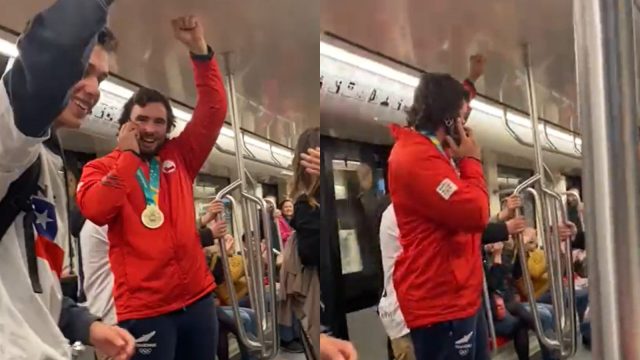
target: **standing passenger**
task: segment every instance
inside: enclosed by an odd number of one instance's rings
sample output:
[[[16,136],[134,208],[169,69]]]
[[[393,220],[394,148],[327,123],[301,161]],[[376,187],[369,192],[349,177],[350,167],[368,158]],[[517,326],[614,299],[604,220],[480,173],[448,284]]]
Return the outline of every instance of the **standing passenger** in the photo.
[[[210,153],[220,132],[226,114],[227,106],[223,82],[211,49],[205,41],[203,26],[193,17],[183,17],[172,21],[175,36],[190,51],[197,90],[197,101],[192,118],[178,137],[168,140],[167,135],[176,122],[168,98],[154,90],[141,88],[125,105],[119,121],[121,127],[116,150],[104,157],[91,162],[85,166],[78,188],[78,204],[83,214],[98,226],[109,225],[109,256],[114,278],[114,296],[118,322],[136,337],[138,350],[135,358],[209,360],[215,357],[217,323],[212,293],[216,285],[206,266],[199,238],[194,226],[196,222],[193,193],[193,181]]]
[[[470,129],[464,127],[464,120],[470,111],[463,86],[448,74],[424,74],[415,92],[413,106],[409,113],[410,129],[394,126],[392,130],[396,141],[389,158],[389,184],[400,233],[400,240],[403,250],[397,258],[394,271],[394,282],[401,310],[409,328],[418,360],[463,359],[488,359],[487,334],[481,302],[483,282],[481,254],[481,236],[489,219],[488,196],[482,168],[480,149]]]
[[[3,358],[68,360],[71,356],[69,343],[78,341],[97,347],[110,356],[120,359],[129,358],[134,350],[134,339],[123,329],[103,324],[85,308],[78,306],[62,294],[60,280],[63,271],[64,253],[69,243],[69,227],[66,189],[63,159],[50,147],[43,145],[57,128],[79,128],[100,97],[99,84],[109,73],[109,54],[113,49],[113,35],[105,29],[108,9],[113,0],[59,0],[33,19],[18,42],[19,55],[0,83],[0,200],[0,311],[3,333],[0,340]]]
[[[379,315],[383,325],[391,341],[391,346],[395,360],[414,360],[415,356],[410,333],[399,307],[398,301],[393,281],[393,273],[396,259],[402,250],[399,241],[399,234],[393,204],[390,204],[382,215],[380,226],[380,243],[384,273],[384,292],[379,304]]]

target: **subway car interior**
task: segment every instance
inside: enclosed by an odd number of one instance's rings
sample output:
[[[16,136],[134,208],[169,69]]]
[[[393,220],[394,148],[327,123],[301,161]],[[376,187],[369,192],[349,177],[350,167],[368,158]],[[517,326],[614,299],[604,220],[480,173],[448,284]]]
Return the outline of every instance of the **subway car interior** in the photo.
[[[613,191],[603,179],[614,164],[603,148],[622,141],[617,155],[633,157],[637,140],[623,131],[637,134],[637,100],[624,104],[626,112],[602,112],[596,113],[589,103],[604,92],[615,93],[610,101],[635,94],[638,36],[640,27],[639,8],[634,1],[536,1],[348,1],[324,0],[321,7],[320,78],[320,98],[323,168],[323,202],[330,216],[324,218],[323,241],[330,244],[323,274],[336,284],[323,300],[336,335],[351,340],[363,359],[393,359],[394,350],[381,320],[383,290],[387,294],[382,263],[380,213],[391,203],[387,181],[389,155],[394,143],[389,125],[407,126],[407,114],[422,72],[449,73],[460,81],[472,80],[477,91],[467,123],[482,148],[483,169],[489,195],[491,216],[500,212],[504,199],[515,193],[542,191],[552,199],[523,206],[528,226],[537,228],[545,219],[537,218],[535,206],[564,208],[573,222],[576,206],[584,207],[584,221],[569,258],[553,253],[553,239],[536,239],[548,256],[549,271],[563,271],[566,284],[557,287],[559,297],[578,303],[579,320],[561,324],[551,337],[530,328],[529,355],[515,354],[513,339],[491,307],[487,307],[492,355],[495,359],[551,358],[541,354],[541,344],[555,346],[561,359],[635,359],[640,353],[631,343],[636,336],[618,331],[625,326],[615,319],[615,305],[625,304],[636,321],[638,312],[624,298],[635,296],[622,290],[629,277],[637,276],[637,219],[624,219],[627,232],[615,233],[626,238],[624,245],[633,255],[620,255],[621,248],[605,257],[602,251],[612,245],[600,226],[613,219],[600,208],[589,208],[596,202],[606,208],[604,200],[595,200],[604,192]],[[626,193],[614,195],[634,199],[627,203],[631,213],[636,214],[637,182],[629,182],[631,170],[623,174]],[[620,273],[605,269],[607,261],[617,261]],[[485,265],[491,267],[491,249],[485,249]],[[591,342],[590,320],[599,324]],[[583,152],[583,140],[599,144]],[[558,314],[564,311],[560,300],[551,310]],[[609,82],[611,77],[624,77],[629,83]],[[589,308],[586,318],[580,312],[581,301]],[[521,296],[526,303],[527,288],[523,286]],[[625,62],[610,54],[620,51]],[[544,184],[524,190],[539,180]],[[635,331],[630,319],[625,328]],[[491,297],[485,285],[484,299]],[[573,278],[574,284],[566,285],[567,278]],[[631,257],[618,262],[616,256]],[[595,295],[607,288],[607,295]]]
[[[228,232],[237,240],[230,250],[237,254],[252,246],[259,225],[258,216],[269,209],[278,211],[282,201],[288,198],[288,186],[293,174],[294,149],[299,136],[307,129],[320,126],[315,72],[318,67],[317,32],[318,2],[276,1],[267,6],[259,1],[148,1],[116,1],[110,11],[107,24],[117,39],[118,48],[110,60],[110,74],[100,85],[100,99],[79,129],[59,129],[56,135],[63,150],[66,176],[68,180],[70,203],[75,203],[75,193],[83,168],[86,164],[111,152],[117,146],[119,129],[118,118],[126,101],[142,87],[156,89],[169,98],[176,123],[170,137],[177,137],[191,120],[197,100],[189,54],[174,37],[171,20],[181,16],[194,15],[204,29],[204,37],[213,50],[224,82],[228,111],[216,143],[192,184],[196,217],[204,216],[214,198],[224,201]],[[249,309],[258,328],[242,330],[246,310],[239,316],[231,310],[239,310],[238,300],[229,304],[232,331],[220,332],[220,341],[210,347],[218,348],[217,359],[302,359],[305,351],[300,334],[283,344],[274,309],[264,297],[275,298],[276,278],[268,269],[257,266],[262,263],[258,247],[257,258],[247,252],[243,269],[251,287],[245,294],[250,298]],[[9,72],[18,54],[16,41],[30,18],[56,2],[49,0],[10,1],[0,4],[0,75]],[[74,240],[66,249],[64,277],[70,285],[80,272],[79,256],[82,252]],[[94,359],[94,349],[76,343],[74,359]],[[270,233],[263,236],[272,245],[274,257],[282,251],[282,239]],[[155,346],[140,347],[137,337],[138,351],[147,355]],[[169,174],[175,166],[164,162],[162,171]],[[243,239],[248,230],[253,234],[250,239]],[[247,351],[241,354],[239,347],[242,343]],[[262,291],[264,283],[274,285]],[[248,217],[253,208],[260,212]]]
[[[271,0],[5,0],[0,3],[0,313],[0,359],[102,360],[107,359],[273,359],[354,360],[327,355],[340,338],[364,360],[416,360],[416,339],[444,323],[410,325],[405,305],[431,302],[429,294],[404,298],[416,278],[441,273],[395,261],[410,252],[422,256],[401,237],[390,183],[398,132],[422,133],[422,141],[443,154],[451,174],[462,180],[461,161],[475,159],[491,219],[476,221],[485,231],[469,236],[481,246],[477,253],[466,244],[436,245],[423,258],[447,261],[451,271],[427,286],[461,278],[464,266],[469,281],[442,285],[461,294],[478,290],[474,329],[454,339],[458,318],[448,319],[446,337],[458,359],[469,359],[470,349],[487,347],[491,360],[640,359],[640,120],[640,0],[459,0]],[[461,98],[459,136],[478,143],[481,154],[451,158],[435,135],[410,122],[422,83],[449,74]],[[476,273],[442,248],[480,254]],[[450,215],[447,236],[457,240],[466,217]],[[447,202],[459,188],[447,178],[434,191]],[[497,222],[505,226],[500,239],[485,241],[486,229]],[[397,274],[413,266],[420,270],[401,279]],[[449,300],[442,309],[463,307]],[[417,193],[411,207],[423,207]]]

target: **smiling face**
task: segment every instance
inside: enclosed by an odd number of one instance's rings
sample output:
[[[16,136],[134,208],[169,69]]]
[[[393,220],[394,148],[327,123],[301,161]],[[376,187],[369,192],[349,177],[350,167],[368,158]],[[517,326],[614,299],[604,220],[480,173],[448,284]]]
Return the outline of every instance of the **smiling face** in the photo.
[[[288,200],[282,204],[282,212],[285,217],[289,218],[293,217],[294,211],[294,206],[292,202]]]
[[[138,126],[139,138],[138,142],[140,149],[141,155],[155,155],[159,149],[164,143],[166,139],[168,130],[167,111],[162,103],[151,102],[144,106],[134,105],[131,112],[131,121],[135,122]]]
[[[58,117],[55,122],[56,126],[75,129],[80,128],[84,120],[91,112],[93,108],[97,103],[100,97],[99,84],[106,79],[109,73],[109,53],[103,47],[98,45],[93,50],[90,57],[88,66],[83,77],[70,91],[69,101],[66,107]]]

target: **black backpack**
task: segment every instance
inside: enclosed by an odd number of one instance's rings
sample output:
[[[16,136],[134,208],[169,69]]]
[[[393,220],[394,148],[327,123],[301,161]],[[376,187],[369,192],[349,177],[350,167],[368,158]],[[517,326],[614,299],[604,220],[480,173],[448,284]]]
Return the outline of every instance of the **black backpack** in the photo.
[[[37,194],[42,162],[40,156],[22,173],[20,177],[11,183],[4,198],[0,202],[0,238],[0,242],[19,214],[25,212],[23,222],[25,245],[29,275],[32,285],[33,291],[37,293],[42,293],[42,288],[39,279],[35,249],[33,223],[35,216],[35,212],[32,204],[31,197]]]

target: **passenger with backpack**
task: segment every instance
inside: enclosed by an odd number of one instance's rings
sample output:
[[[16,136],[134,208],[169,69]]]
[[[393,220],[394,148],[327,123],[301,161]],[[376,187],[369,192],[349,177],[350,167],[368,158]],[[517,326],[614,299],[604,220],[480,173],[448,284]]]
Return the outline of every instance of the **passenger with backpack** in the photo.
[[[65,253],[69,245],[66,183],[60,170],[65,166],[62,158],[55,148],[55,128],[78,128],[100,97],[99,84],[109,74],[109,58],[115,39],[105,28],[108,9],[113,0],[59,0],[34,17],[17,43],[19,55],[0,81],[0,224],[0,304],[0,317],[4,331],[0,339],[0,347],[7,358],[68,360],[71,356],[70,344],[78,341],[96,346],[117,359],[128,359],[134,351],[134,339],[123,329],[101,323],[97,318],[62,294],[60,283]]]

